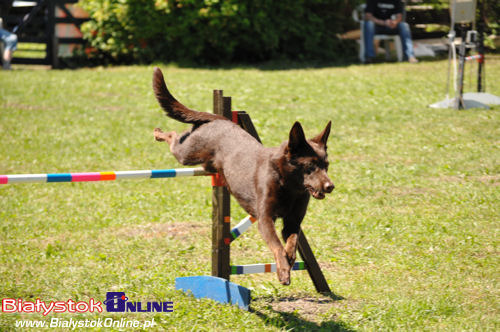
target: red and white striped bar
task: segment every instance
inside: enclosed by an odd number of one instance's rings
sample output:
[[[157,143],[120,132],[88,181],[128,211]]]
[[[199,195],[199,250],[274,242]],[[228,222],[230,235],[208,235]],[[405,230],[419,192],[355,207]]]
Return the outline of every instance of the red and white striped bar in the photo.
[[[126,179],[165,178],[195,176],[203,176],[212,175],[212,173],[207,172],[201,168],[183,168],[179,169],[149,170],[122,171],[100,172],[70,173],[29,174],[0,175],[0,184],[29,183],[73,182],[83,182],[108,181]]]

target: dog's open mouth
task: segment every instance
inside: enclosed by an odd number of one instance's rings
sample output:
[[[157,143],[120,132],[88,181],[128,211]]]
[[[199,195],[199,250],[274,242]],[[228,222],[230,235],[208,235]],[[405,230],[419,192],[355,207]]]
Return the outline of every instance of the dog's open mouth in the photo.
[[[312,196],[316,199],[324,199],[325,197],[325,196],[324,192],[315,189],[311,187],[307,187],[307,189]]]

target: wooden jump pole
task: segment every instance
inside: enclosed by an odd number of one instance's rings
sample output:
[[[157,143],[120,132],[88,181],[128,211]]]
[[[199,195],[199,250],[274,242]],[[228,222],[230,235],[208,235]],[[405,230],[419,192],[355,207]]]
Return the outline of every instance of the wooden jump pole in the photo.
[[[212,176],[212,203],[213,207],[212,220],[212,264],[211,275],[229,280],[230,276],[230,250],[229,243],[225,243],[224,239],[229,237],[230,231],[230,195],[219,174]],[[232,119],[231,104],[231,97],[223,97],[223,90],[214,90],[213,95],[213,113],[222,115],[229,119]]]

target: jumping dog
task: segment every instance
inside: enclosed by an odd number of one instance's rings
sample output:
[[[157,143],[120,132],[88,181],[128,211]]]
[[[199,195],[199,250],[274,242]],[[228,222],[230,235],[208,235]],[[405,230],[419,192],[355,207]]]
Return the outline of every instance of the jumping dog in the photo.
[[[191,110],[176,100],[169,92],[160,69],[155,67],[153,78],[153,90],[160,105],[169,117],[184,123],[194,124],[192,128],[180,135],[175,132],[164,132],[158,128],[153,131],[156,141],[166,141],[176,159],[183,165],[196,165],[201,164],[206,171],[220,174],[231,193],[247,213],[259,220],[258,225],[259,232],[274,255],[277,266],[278,279],[284,285],[290,285],[290,271],[296,258],[297,241],[301,223],[305,215],[310,196],[321,200],[334,189],[334,185],[328,176],[327,141],[331,126],[331,120],[320,134],[311,139],[306,139],[301,124],[295,121],[289,134],[289,139],[277,147],[271,148],[265,147],[244,130],[223,116]],[[285,242],[284,247],[277,235],[274,223],[277,218],[282,218],[284,224],[282,235]]]

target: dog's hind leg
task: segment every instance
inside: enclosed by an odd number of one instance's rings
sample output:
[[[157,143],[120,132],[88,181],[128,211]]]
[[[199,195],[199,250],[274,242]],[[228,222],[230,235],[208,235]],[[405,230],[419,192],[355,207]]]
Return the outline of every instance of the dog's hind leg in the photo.
[[[191,137],[192,131],[187,131],[179,136],[175,131],[169,132],[164,132],[157,127],[154,131],[154,136],[156,140],[161,142],[165,141],[169,144],[170,150],[176,159],[183,165],[192,165],[205,164],[209,165],[213,154],[203,144],[199,144],[199,140],[190,139]]]
[[[176,132],[175,131],[169,132],[164,132],[159,128],[155,128],[154,130],[154,134],[155,140],[161,142],[165,141],[171,146],[178,136]]]

